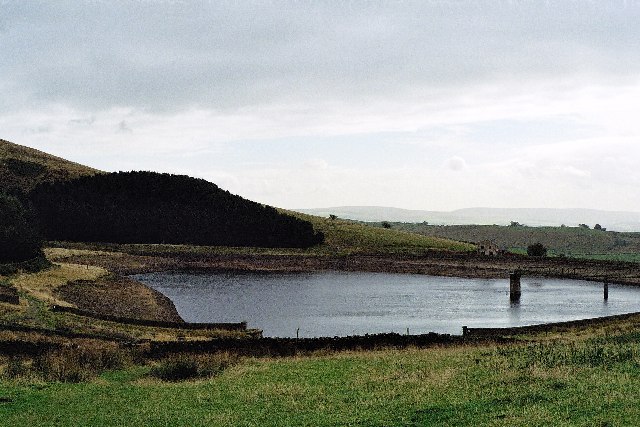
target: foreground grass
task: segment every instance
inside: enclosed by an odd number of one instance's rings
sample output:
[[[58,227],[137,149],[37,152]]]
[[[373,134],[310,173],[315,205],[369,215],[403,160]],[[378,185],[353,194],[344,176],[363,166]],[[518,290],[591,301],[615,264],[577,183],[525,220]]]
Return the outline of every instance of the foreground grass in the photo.
[[[327,426],[344,425],[382,426],[431,425],[587,425],[591,426],[638,425],[640,418],[640,334],[632,330],[618,333],[499,347],[491,346],[357,352],[283,359],[250,359],[228,368],[221,375],[209,379],[176,383],[162,382],[149,377],[150,367],[134,367],[124,371],[108,372],[95,381],[77,384],[6,381],[0,383],[0,424],[5,425],[117,425],[268,426],[301,425]]]

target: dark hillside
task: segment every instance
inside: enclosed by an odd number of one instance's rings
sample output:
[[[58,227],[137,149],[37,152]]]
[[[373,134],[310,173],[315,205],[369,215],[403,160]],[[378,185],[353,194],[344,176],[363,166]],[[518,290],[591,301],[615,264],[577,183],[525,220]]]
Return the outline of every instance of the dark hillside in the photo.
[[[51,182],[70,179],[86,175],[91,175],[101,172],[95,169],[62,159],[31,148],[19,145],[0,139],[0,190],[6,193],[17,194],[29,191],[39,184],[45,182]]]
[[[73,180],[41,184],[31,193],[30,198],[42,226],[44,237],[50,240],[62,240],[91,242],[188,244],[222,246],[295,247],[307,247],[322,242],[322,233],[315,233],[313,227],[309,222],[280,213],[276,209],[247,200],[223,190],[207,181],[190,177],[149,172],[121,172],[81,177]]]

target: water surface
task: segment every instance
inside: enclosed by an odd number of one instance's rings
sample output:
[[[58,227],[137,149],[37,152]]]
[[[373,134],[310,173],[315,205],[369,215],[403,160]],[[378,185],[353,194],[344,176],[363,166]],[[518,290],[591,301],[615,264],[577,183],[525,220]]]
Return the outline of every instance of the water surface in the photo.
[[[509,300],[509,280],[469,279],[406,274],[351,272],[275,273],[228,273],[202,274],[163,272],[132,276],[138,280],[161,292],[173,301],[180,315],[188,322],[232,322],[247,321],[250,327],[264,330],[264,336],[293,337],[336,336],[392,332],[417,334],[431,332],[460,334],[462,325],[473,327],[509,327],[596,317],[640,311],[640,288],[609,284],[609,300],[604,302],[602,284],[584,281],[522,278],[522,296],[519,304],[511,304]]]

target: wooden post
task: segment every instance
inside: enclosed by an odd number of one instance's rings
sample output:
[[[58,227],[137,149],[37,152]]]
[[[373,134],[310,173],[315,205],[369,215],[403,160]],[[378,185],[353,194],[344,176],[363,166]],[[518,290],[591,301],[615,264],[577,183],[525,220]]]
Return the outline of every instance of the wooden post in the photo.
[[[519,272],[514,272],[510,274],[510,301],[513,303],[517,303],[520,301],[521,293],[521,284],[520,280],[521,276]]]
[[[462,326],[463,336],[463,337],[467,337],[468,333],[468,327],[466,326]]]
[[[605,301],[608,300],[608,281],[605,280],[604,283],[603,291],[604,295],[604,299]]]

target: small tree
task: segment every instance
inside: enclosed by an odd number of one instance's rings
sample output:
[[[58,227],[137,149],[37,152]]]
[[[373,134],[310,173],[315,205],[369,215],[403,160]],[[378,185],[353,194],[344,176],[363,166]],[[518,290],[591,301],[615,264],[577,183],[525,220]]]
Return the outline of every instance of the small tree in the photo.
[[[538,242],[527,247],[527,252],[528,256],[535,257],[546,257],[547,255],[547,248],[542,244]]]
[[[387,221],[383,221],[381,224],[383,228],[388,229],[392,228],[391,227],[391,224]]]
[[[590,229],[590,227],[586,224],[579,224],[579,227],[585,229]]]
[[[333,214],[330,214],[329,217],[332,221],[337,219],[338,218],[337,215]]]
[[[516,221],[511,221],[509,226],[512,227],[519,227],[523,225]]]

